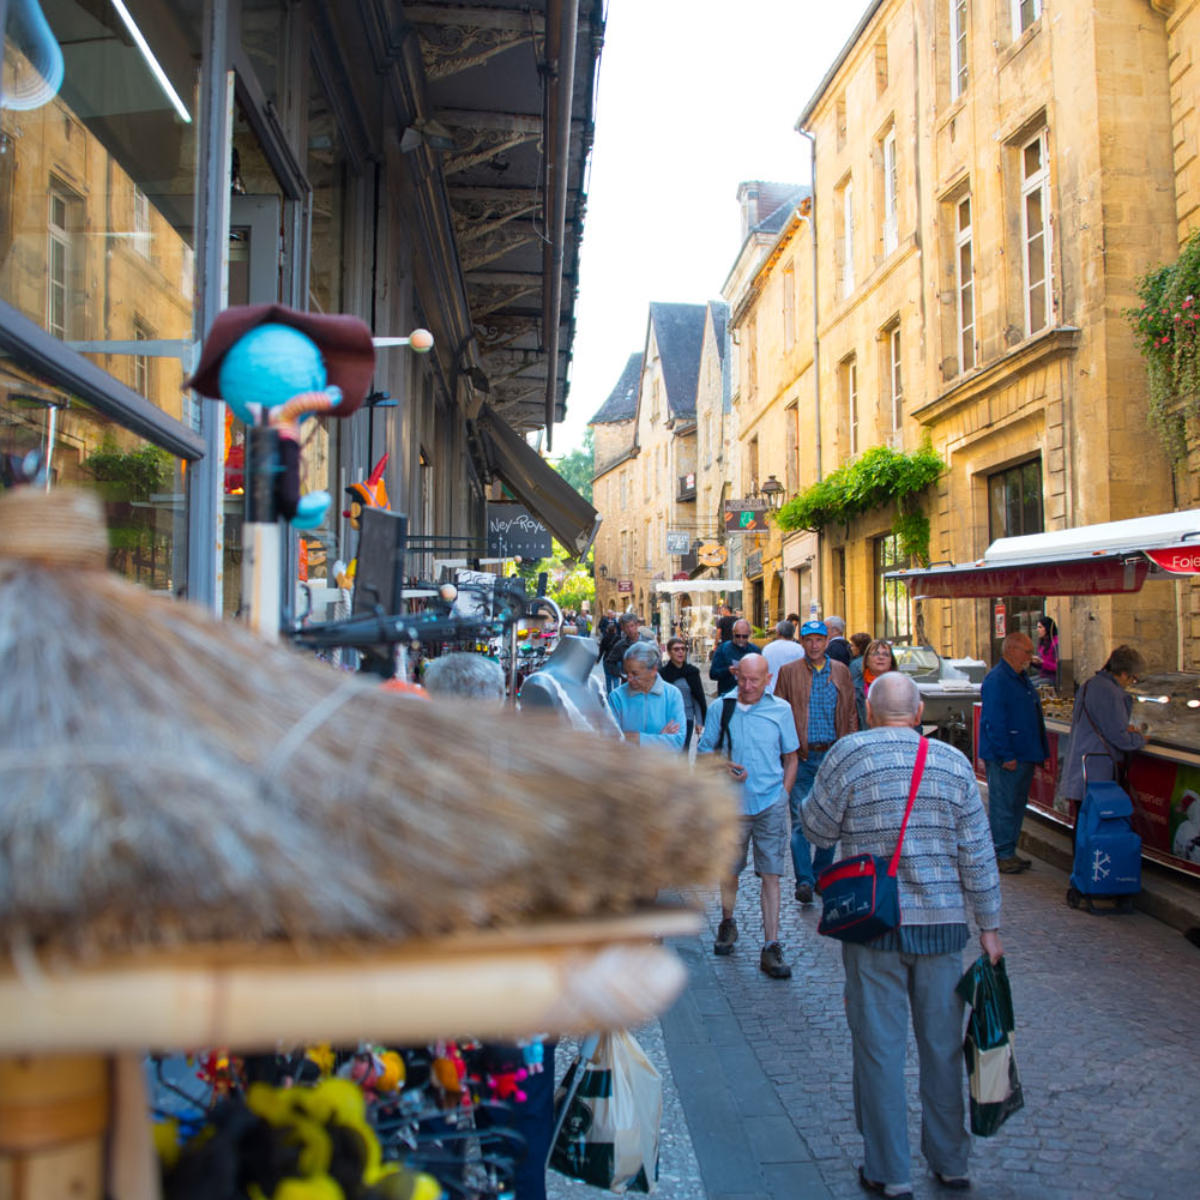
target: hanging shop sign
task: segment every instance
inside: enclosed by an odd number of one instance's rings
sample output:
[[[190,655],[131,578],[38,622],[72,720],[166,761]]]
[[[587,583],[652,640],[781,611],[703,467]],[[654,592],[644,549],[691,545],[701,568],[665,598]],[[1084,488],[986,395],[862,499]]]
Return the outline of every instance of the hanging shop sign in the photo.
[[[724,502],[724,529],[728,533],[764,532],[768,530],[767,516],[768,508],[766,501],[753,499],[731,499]]]
[[[691,546],[691,535],[685,531],[666,531],[666,551],[669,556],[682,556],[689,553]]]
[[[746,556],[745,563],[745,577],[752,579],[761,577],[763,573],[763,551],[757,550]]]
[[[716,542],[705,542],[700,545],[697,552],[697,562],[706,567],[720,567],[727,561],[728,553],[724,546]]]
[[[513,503],[488,503],[487,508],[488,533],[487,540],[489,557],[518,557],[528,560],[534,560],[550,557],[552,553],[552,539],[550,531],[540,519],[532,515],[524,506]]]
[[[619,579],[617,582],[617,590],[619,594],[632,594],[634,589],[632,579]]]
[[[994,636],[997,638],[1004,638],[1007,632],[1006,617],[1006,607],[1003,601],[996,603],[994,607]]]

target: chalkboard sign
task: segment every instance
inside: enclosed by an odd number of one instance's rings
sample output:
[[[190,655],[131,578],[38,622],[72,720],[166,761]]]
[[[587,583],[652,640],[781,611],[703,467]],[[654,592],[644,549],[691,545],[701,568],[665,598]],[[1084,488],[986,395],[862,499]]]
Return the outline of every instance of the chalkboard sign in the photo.
[[[509,503],[488,503],[487,508],[488,533],[487,539],[489,557],[520,557],[526,560],[535,560],[548,557],[552,554],[552,540],[550,532],[541,520],[533,515],[522,505]]]

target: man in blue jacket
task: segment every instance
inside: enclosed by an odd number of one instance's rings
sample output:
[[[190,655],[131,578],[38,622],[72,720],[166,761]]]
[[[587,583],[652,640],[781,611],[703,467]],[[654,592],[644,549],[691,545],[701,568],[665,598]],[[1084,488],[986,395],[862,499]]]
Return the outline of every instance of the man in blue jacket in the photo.
[[[740,659],[750,653],[760,653],[759,647],[750,641],[751,627],[748,621],[740,619],[733,624],[730,640],[721,643],[714,653],[710,666],[709,677],[716,681],[718,696],[729,693],[736,686],[736,681],[734,668]]]
[[[999,872],[1016,874],[1029,868],[1032,861],[1016,854],[1020,831],[1035,765],[1048,761],[1049,751],[1041,702],[1027,672],[1035,653],[1033,641],[1025,634],[1017,631],[1004,637],[1001,660],[988,674],[981,687],[982,705],[978,752],[986,767],[989,819]]]

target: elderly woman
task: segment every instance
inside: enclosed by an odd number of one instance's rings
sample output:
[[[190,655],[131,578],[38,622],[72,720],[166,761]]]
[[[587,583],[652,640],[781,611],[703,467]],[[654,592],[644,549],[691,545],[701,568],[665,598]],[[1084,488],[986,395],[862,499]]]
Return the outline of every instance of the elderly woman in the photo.
[[[666,683],[659,677],[660,653],[656,644],[638,641],[627,648],[621,661],[627,681],[609,694],[609,702],[615,717],[627,740],[635,743],[659,745],[680,752],[684,746],[686,721],[682,695],[677,687]]]
[[[688,750],[693,732],[697,727],[702,734],[707,711],[707,702],[698,668],[687,661],[687,643],[682,637],[673,637],[667,642],[668,662],[660,668],[660,676],[664,682],[672,684],[680,691],[684,704],[686,727],[683,751]]]
[[[1104,666],[1081,687],[1075,699],[1071,730],[1063,763],[1059,790],[1061,797],[1074,802],[1076,812],[1084,794],[1084,755],[1106,755],[1112,762],[1112,778],[1117,778],[1130,753],[1143,747],[1147,739],[1130,722],[1133,700],[1125,689],[1137,680],[1144,667],[1142,656],[1134,647],[1123,645],[1113,650]],[[1104,764],[1093,761],[1091,770],[1099,769],[1098,779],[1111,778],[1104,770]]]
[[[854,688],[859,720],[859,729],[867,729],[866,710],[866,696],[874,680],[883,674],[897,669],[894,653],[889,642],[884,639],[870,640],[862,654],[851,661],[850,668]]]

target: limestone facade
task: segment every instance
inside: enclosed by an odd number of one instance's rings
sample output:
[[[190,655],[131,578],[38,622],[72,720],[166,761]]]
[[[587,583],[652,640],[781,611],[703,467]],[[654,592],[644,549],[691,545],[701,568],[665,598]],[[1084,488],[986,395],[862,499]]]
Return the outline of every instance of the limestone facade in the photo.
[[[928,439],[950,468],[926,500],[933,560],[973,561],[994,538],[1168,511],[1177,506],[1166,458],[1146,426],[1144,371],[1122,312],[1134,302],[1137,277],[1172,254],[1176,243],[1175,179],[1181,169],[1173,155],[1167,20],[1149,0],[1098,0],[1092,5],[882,0],[868,14],[798,121],[815,140],[820,385],[818,478],[881,442],[911,452]],[[852,630],[927,640],[945,654],[996,658],[995,602],[1003,603],[1007,628],[1032,628],[1042,604],[1036,599],[908,602],[881,582],[896,548],[889,535],[894,513],[885,509],[824,533],[820,540],[820,601],[825,612],[842,612]],[[1058,620],[1067,671],[1084,678],[1100,666],[1115,641],[1135,642],[1153,666],[1175,667],[1179,653],[1175,585],[1155,583],[1136,597],[1044,598],[1045,609]],[[760,334],[758,362],[771,356]]]

